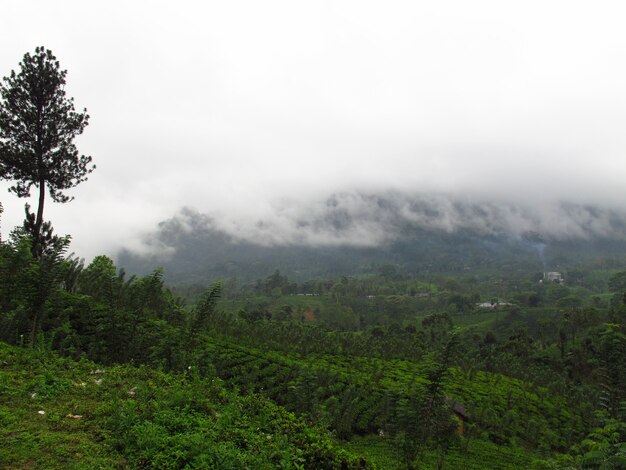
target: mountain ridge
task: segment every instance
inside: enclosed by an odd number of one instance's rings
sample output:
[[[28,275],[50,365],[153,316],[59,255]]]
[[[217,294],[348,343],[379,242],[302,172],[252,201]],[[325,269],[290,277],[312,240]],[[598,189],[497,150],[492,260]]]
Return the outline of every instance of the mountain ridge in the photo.
[[[402,273],[413,275],[432,273],[457,273],[483,269],[510,271],[547,271],[575,265],[585,260],[607,257],[619,265],[626,256],[626,219],[619,210],[563,203],[558,205],[559,217],[552,220],[551,230],[545,230],[547,222],[526,207],[492,203],[487,205],[474,204],[451,199],[410,197],[406,195],[346,194],[332,195],[307,213],[307,207],[285,206],[283,213],[290,212],[289,216],[267,221],[261,220],[229,230],[224,222],[217,217],[186,207],[171,218],[160,223],[158,229],[144,238],[144,254],[125,249],[118,254],[118,264],[132,273],[142,274],[162,265],[169,281],[175,283],[204,283],[232,277],[247,281],[268,275],[277,269],[295,280],[371,273],[386,265],[393,265]]]

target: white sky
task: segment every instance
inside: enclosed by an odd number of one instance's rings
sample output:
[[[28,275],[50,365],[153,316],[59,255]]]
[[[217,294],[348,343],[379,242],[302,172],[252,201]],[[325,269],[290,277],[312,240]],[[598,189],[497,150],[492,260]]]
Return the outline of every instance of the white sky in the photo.
[[[186,204],[216,216],[226,228],[271,218],[282,201],[305,205],[337,191],[385,191],[434,192],[494,200],[518,201],[539,206],[559,200],[624,207],[626,199],[626,27],[626,3],[619,1],[294,1],[97,1],[5,1],[0,18],[0,77],[17,68],[23,54],[42,44],[53,51],[68,73],[67,95],[75,97],[77,108],[87,107],[92,121],[77,143],[81,152],[92,155],[98,168],[87,181],[71,192],[77,199],[67,205],[48,203],[45,214],[59,233],[72,233],[74,250],[87,257],[139,244],[139,237]],[[0,183],[3,235],[23,220],[23,201],[4,191],[9,183]]]

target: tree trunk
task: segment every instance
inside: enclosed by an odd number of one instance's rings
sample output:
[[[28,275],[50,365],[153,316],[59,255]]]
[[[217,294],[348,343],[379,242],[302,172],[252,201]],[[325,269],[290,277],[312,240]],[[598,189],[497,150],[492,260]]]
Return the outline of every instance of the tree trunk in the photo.
[[[39,316],[39,312],[35,311],[32,321],[30,339],[30,348],[34,348],[37,337],[38,330]]]
[[[43,215],[45,196],[45,179],[40,179],[39,184],[39,198],[38,203],[37,214],[33,230],[32,237],[33,237],[32,244],[32,253],[35,258],[38,258],[43,248],[43,243],[41,230],[43,225]]]
[[[39,182],[39,197],[37,215],[35,225],[35,237],[39,240],[41,233],[41,229],[43,222],[43,215],[45,196],[45,179],[41,179]]]

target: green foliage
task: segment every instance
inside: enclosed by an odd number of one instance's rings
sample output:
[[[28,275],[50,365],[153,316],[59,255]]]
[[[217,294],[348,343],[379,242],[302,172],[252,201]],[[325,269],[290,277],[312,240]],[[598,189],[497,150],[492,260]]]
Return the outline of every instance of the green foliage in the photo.
[[[340,454],[331,442],[310,444],[262,431],[271,438],[254,433],[273,420],[274,409],[307,427],[316,440],[328,427],[342,443],[360,436],[379,436],[404,468],[475,468],[482,459],[495,468],[506,468],[493,449],[504,449],[501,457],[527,468],[534,452],[537,466],[569,461],[576,465],[619,462],[623,442],[621,405],[624,399],[624,321],[626,309],[618,295],[609,308],[593,298],[611,294],[587,291],[581,286],[542,285],[528,281],[498,281],[497,288],[474,276],[455,279],[444,277],[418,281],[384,269],[385,275],[313,281],[296,286],[278,272],[256,284],[237,288],[234,282],[212,284],[189,308],[165,286],[162,269],[130,279],[108,257],[100,256],[86,267],[76,258],[63,259],[62,249],[47,263],[30,255],[28,238],[18,237],[0,245],[0,332],[13,343],[32,343],[38,351],[57,351],[74,358],[88,357],[104,364],[142,364],[136,383],[120,378],[100,416],[107,417],[108,442],[129,466],[297,467],[308,461],[323,469],[328,456],[335,465]],[[74,382],[43,374],[29,384],[38,396],[53,400],[74,391]],[[469,308],[480,297],[496,300],[513,298],[512,291],[536,293],[541,299],[541,308],[505,303],[489,311]],[[29,339],[34,301],[38,294],[45,298],[38,335]],[[455,417],[452,408],[459,404],[467,411],[465,418]],[[13,424],[17,417],[2,411],[0,419]],[[50,415],[51,423],[63,422],[62,414]],[[223,398],[241,393],[235,404]],[[125,365],[107,371],[131,371]],[[51,282],[37,284],[44,273]],[[286,434],[301,432],[288,427]],[[458,434],[462,421],[465,435]]]
[[[199,377],[193,370],[183,374],[171,375],[144,368],[117,366],[103,371],[95,364],[87,361],[75,362],[47,354],[15,348],[0,342],[0,438],[4,444],[0,449],[0,467],[73,468],[286,468],[346,469],[367,468],[367,463],[338,448],[323,429],[314,427],[260,396],[241,396],[225,389],[219,379]]]
[[[210,321],[210,317],[214,314],[217,303],[221,295],[222,287],[222,283],[216,283],[204,293],[194,310],[191,321],[191,329],[193,333],[207,328]]]
[[[277,269],[273,274],[264,279],[258,280],[255,285],[254,288],[257,293],[277,297],[283,295],[294,294],[297,290],[297,285],[289,281],[289,280],[286,276],[282,276]]]
[[[12,235],[11,241],[2,245],[0,249],[0,272],[2,276],[2,282],[0,286],[0,302],[3,314],[0,318],[0,339],[34,345],[42,328],[46,328],[54,316],[49,304],[56,294],[63,275],[63,255],[70,241],[69,237],[56,238],[41,252],[39,257],[33,258],[31,254],[33,239],[16,230]]]
[[[604,330],[600,333],[601,363],[602,367],[600,373],[602,390],[600,396],[601,406],[612,418],[623,417],[624,412],[623,407],[626,402],[626,325],[607,324]]]
[[[67,71],[60,70],[58,62],[52,52],[38,46],[33,55],[26,53],[20,65],[19,73],[11,72],[0,87],[1,104],[0,109],[0,128],[2,132],[0,141],[1,169],[0,176],[5,179],[13,179],[18,183],[10,189],[20,197],[28,197],[31,185],[39,185],[42,181],[48,184],[51,195],[55,201],[64,202],[70,199],[61,192],[82,182],[93,168],[89,166],[92,157],[80,157],[72,141],[76,136],[81,134],[88,123],[89,116],[85,112],[79,113],[74,111],[73,99],[66,98],[65,88]]]
[[[626,467],[626,424],[623,419],[623,414],[621,420],[611,418],[606,414],[598,413],[598,420],[599,426],[591,431],[585,439],[580,443],[580,450],[582,454],[581,462],[584,468],[622,468]],[[626,402],[622,402],[622,406],[626,408]]]
[[[55,202],[66,202],[72,199],[63,192],[86,180],[95,167],[91,163],[92,158],[78,153],[73,141],[87,126],[89,117],[85,111],[76,113],[72,98],[66,98],[65,86],[67,72],[60,69],[59,63],[50,50],[38,46],[33,55],[26,53],[23,57],[18,74],[13,70],[0,87],[0,178],[17,181],[10,189],[19,197],[29,197],[32,186],[38,187],[39,197],[37,214],[31,216],[27,207],[26,227],[33,240],[32,251],[37,257],[51,236],[51,225],[44,227],[43,212],[46,187]]]
[[[500,375],[475,371],[469,374],[453,368],[448,379],[442,365],[451,359],[426,360],[419,363],[408,361],[393,361],[342,355],[286,355],[249,347],[229,341],[211,338],[206,341],[204,358],[211,361],[220,377],[248,392],[262,392],[282,405],[298,413],[306,413],[328,423],[344,439],[355,433],[362,434],[377,432],[382,429],[386,432],[406,434],[406,444],[412,446],[421,439],[418,432],[428,435],[429,447],[437,442],[437,436],[450,436],[450,406],[447,396],[457,400],[467,409],[479,435],[499,443],[523,443],[530,446],[564,449],[582,434],[582,423],[576,413],[567,411],[570,406],[562,397],[551,394],[548,390]],[[424,409],[428,404],[430,411]]]
[[[486,440],[460,438],[446,451],[443,468],[453,470],[457,469],[478,470],[492,469],[515,470],[530,468],[533,455],[524,448],[498,445]],[[348,450],[363,456],[378,467],[387,470],[402,470],[406,469],[400,449],[394,444],[394,439],[386,435],[370,435],[362,437],[357,436],[344,445]],[[415,462],[417,468],[427,470],[439,468],[440,454],[437,450],[426,450],[419,455]]]
[[[616,292],[621,293],[626,291],[626,271],[621,271],[611,276],[608,282],[608,287],[611,292]]]

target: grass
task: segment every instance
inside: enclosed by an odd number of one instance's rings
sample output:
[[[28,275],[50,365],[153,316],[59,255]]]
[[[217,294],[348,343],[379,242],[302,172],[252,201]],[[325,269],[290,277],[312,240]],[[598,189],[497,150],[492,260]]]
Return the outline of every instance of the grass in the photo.
[[[444,460],[444,469],[455,470],[516,470],[529,468],[535,456],[519,447],[500,446],[486,440],[462,439],[457,445],[447,450]],[[400,470],[406,468],[392,438],[369,435],[355,438],[344,444],[345,448],[364,457],[380,468],[391,470]],[[436,469],[440,453],[433,451],[426,451],[416,458],[416,468],[425,470]]]
[[[90,469],[99,468],[253,468],[257,469],[290,468],[369,468],[367,463],[339,448],[326,430],[313,427],[270,401],[255,395],[242,396],[225,388],[218,378],[199,378],[193,371],[182,374],[168,374],[144,367],[118,366],[108,368],[102,373],[95,373],[101,367],[88,361],[76,362],[48,353],[0,344],[0,468]]]
[[[125,459],[116,449],[107,443],[110,434],[98,424],[97,414],[100,391],[89,373],[93,366],[86,362],[76,363],[58,358],[50,359],[34,352],[12,348],[0,343],[0,440],[4,443],[0,448],[0,464],[5,467],[14,468],[113,468],[125,465]],[[79,415],[83,418],[67,418],[68,415]]]

